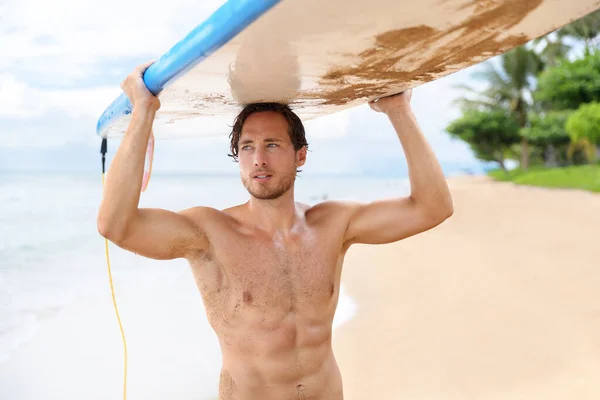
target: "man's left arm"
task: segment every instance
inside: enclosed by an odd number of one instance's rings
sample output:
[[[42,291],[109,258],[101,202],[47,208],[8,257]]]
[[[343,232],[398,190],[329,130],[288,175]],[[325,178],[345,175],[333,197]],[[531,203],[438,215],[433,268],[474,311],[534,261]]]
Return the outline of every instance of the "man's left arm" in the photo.
[[[452,198],[439,162],[426,140],[410,107],[411,90],[397,95],[385,98],[370,104],[372,109],[387,115],[398,136],[407,160],[411,191],[409,196],[396,198],[379,200],[364,204],[353,204],[344,241],[348,244],[358,243],[373,244],[380,244],[394,242],[430,229],[440,224],[453,214]]]

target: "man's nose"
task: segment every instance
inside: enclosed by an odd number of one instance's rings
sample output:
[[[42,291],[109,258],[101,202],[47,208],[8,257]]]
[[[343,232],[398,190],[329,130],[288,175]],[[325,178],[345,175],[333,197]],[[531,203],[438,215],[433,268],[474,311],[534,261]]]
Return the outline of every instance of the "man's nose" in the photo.
[[[256,149],[254,153],[254,165],[257,166],[265,166],[267,163],[266,156],[265,152],[261,149]]]

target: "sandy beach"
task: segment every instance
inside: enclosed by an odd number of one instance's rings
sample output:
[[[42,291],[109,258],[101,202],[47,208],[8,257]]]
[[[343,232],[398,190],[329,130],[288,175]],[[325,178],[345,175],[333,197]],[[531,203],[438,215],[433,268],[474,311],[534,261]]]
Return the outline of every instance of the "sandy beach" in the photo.
[[[492,182],[487,177],[459,177],[449,181],[454,198],[455,212],[452,218],[433,230],[395,244],[382,246],[356,246],[349,251],[342,278],[348,293],[357,304],[357,315],[336,332],[334,347],[343,375],[346,399],[404,399],[409,400],[453,399],[502,400],[525,399],[600,399],[600,196],[579,191],[544,189]]]
[[[568,400],[599,400],[600,394],[600,195],[570,190],[551,190],[491,182],[486,177],[465,177],[449,179],[455,206],[455,215],[437,228],[395,244],[380,246],[355,246],[348,252],[342,278],[344,293],[340,298],[333,340],[335,353],[343,374],[346,400],[469,400]],[[0,399],[29,400],[122,399],[123,349],[107,282],[103,243],[90,225],[71,226],[84,239],[73,246],[78,251],[58,253],[54,246],[43,256],[46,262],[38,275],[29,272],[22,308],[46,310],[5,362],[0,362]],[[217,339],[206,321],[204,309],[187,264],[182,260],[163,262],[149,260],[111,247],[111,256],[120,312],[125,326],[129,351],[128,399],[214,399],[217,395],[220,355]],[[41,292],[45,287],[71,288],[69,278],[79,290],[70,303]],[[182,193],[189,186],[186,180],[167,193]],[[84,213],[81,221],[92,220],[93,207]],[[393,193],[403,186],[395,183],[388,191]],[[360,185],[351,181],[347,186],[353,190]],[[91,195],[83,191],[81,203]],[[73,200],[64,207],[74,208]]]

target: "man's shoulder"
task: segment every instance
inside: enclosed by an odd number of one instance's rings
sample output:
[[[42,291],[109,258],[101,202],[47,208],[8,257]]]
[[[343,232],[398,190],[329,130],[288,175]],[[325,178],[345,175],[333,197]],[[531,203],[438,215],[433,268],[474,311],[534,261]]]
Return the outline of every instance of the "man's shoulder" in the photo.
[[[225,209],[218,209],[213,207],[205,206],[194,206],[189,208],[181,210],[178,213],[183,216],[195,223],[202,224],[207,221],[214,222],[221,220],[222,221],[231,220],[232,218],[235,219],[232,214],[236,212],[234,209],[238,206]]]
[[[351,216],[360,204],[356,202],[340,200],[327,200],[307,207],[305,214],[307,219],[320,220],[334,218],[338,220],[342,220]]]

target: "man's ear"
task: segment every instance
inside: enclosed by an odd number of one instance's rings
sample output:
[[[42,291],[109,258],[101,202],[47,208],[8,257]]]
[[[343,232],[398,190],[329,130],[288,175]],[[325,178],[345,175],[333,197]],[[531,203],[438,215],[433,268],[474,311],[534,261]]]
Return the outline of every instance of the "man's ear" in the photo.
[[[304,146],[296,152],[296,165],[298,166],[302,166],[305,164],[307,155],[307,150],[306,146]]]

